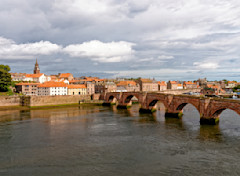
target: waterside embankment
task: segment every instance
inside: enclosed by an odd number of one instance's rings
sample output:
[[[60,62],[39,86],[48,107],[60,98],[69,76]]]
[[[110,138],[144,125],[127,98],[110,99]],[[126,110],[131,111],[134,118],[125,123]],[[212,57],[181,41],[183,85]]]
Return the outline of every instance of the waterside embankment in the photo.
[[[99,96],[95,95],[91,96],[92,95],[64,95],[66,96],[60,95],[62,96],[0,96],[0,109],[6,109],[19,108],[21,109],[38,107],[59,106],[70,105],[89,104],[100,104],[104,102],[100,100],[99,101]]]

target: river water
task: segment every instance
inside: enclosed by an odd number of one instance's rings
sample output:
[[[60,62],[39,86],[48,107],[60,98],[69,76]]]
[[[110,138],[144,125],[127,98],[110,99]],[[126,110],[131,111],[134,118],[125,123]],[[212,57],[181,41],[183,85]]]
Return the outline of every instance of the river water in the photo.
[[[61,175],[102,176],[165,175],[240,175],[240,117],[234,112],[230,110],[225,110],[221,115],[220,120],[220,124],[215,126],[200,126],[199,121],[199,115],[196,109],[192,105],[187,105],[184,109],[184,115],[182,119],[164,118],[164,111],[158,111],[152,115],[138,113],[138,105],[134,105],[130,110],[119,110],[114,107],[91,106],[65,107],[48,109],[24,111],[16,110],[0,111],[0,176],[39,176],[46,175],[57,176]]]

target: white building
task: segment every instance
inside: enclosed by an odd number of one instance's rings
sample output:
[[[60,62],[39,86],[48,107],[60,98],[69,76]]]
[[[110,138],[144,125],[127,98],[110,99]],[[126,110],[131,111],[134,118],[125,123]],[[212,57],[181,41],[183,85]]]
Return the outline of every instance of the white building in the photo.
[[[177,84],[177,89],[183,89],[183,84]]]
[[[25,78],[26,73],[10,73],[11,75],[12,81],[23,81]]]
[[[40,74],[26,74],[24,80],[22,81],[31,81],[39,83],[43,83],[47,81],[48,81],[46,76],[42,73],[38,73]]]
[[[38,95],[41,96],[47,96],[51,95],[49,96],[56,95],[67,95],[68,93],[67,84],[66,84],[63,82],[46,82],[38,86]]]

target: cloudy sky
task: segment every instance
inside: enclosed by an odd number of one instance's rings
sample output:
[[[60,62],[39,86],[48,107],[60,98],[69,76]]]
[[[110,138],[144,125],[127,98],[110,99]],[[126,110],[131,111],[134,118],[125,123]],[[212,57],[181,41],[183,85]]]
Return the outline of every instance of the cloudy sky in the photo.
[[[56,74],[60,72],[70,72],[77,76],[81,75],[107,77],[141,77],[154,78],[158,80],[193,80],[202,77],[206,77],[210,80],[219,80],[224,78],[232,80],[240,80],[240,0],[234,0],[135,0],[20,0],[0,1],[0,64],[9,64],[13,72],[32,72],[36,57],[40,65],[41,72],[48,74]]]

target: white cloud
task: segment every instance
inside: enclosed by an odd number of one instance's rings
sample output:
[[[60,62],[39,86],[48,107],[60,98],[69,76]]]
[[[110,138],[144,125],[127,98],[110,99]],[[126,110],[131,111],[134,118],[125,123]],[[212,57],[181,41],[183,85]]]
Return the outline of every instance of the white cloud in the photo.
[[[195,62],[192,64],[198,68],[203,69],[215,69],[219,67],[219,64],[218,63],[210,62]]]
[[[12,40],[1,37],[0,38],[0,58],[5,59],[20,59],[24,58],[26,59],[31,58],[35,56],[42,55],[48,55],[56,53],[60,51],[61,50],[61,46],[52,43],[48,41],[43,41],[32,43],[21,44],[17,44]]]
[[[132,49],[133,43],[122,41],[118,42],[114,42],[104,43],[100,41],[94,40],[93,41],[85,42],[81,44],[78,44],[70,45],[64,48],[64,52],[68,54],[72,57],[87,57],[95,61],[104,62],[117,62],[126,61],[132,59],[134,56],[134,52],[136,52]]]
[[[175,57],[171,56],[162,55],[158,56],[158,59],[173,59]]]

